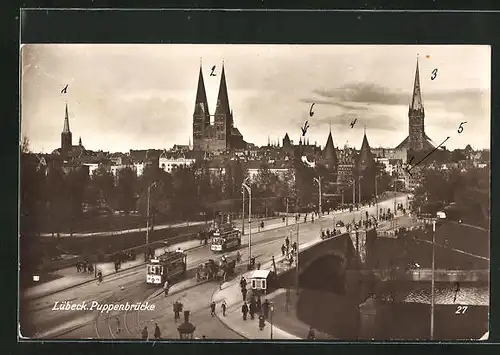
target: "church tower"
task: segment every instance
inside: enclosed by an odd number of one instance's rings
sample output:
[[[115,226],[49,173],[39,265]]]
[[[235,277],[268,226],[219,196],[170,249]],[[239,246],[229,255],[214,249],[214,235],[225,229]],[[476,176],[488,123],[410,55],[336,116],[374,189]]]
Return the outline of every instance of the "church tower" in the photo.
[[[215,141],[216,149],[221,150],[231,149],[231,134],[233,126],[233,121],[232,112],[229,105],[228,92],[225,75],[225,69],[223,63],[221,77],[214,120],[216,140]]]
[[[417,62],[414,84],[413,93],[409,108],[408,114],[409,120],[409,136],[408,149],[415,151],[422,151],[425,147],[424,143],[425,139],[424,126],[424,119],[425,115],[422,101],[420,83],[419,76],[419,72],[418,57]]]
[[[193,149],[198,150],[203,149],[203,143],[206,132],[210,125],[210,116],[207,98],[205,88],[202,67],[201,63],[200,66],[198,84],[193,117]]]
[[[63,130],[61,134],[61,152],[62,154],[66,154],[71,150],[72,146],[72,134],[70,130],[69,123],[69,122],[68,106],[66,102],[65,112],[65,116]]]
[[[375,160],[368,142],[365,130],[361,148],[358,156],[356,162],[354,174],[355,178],[356,188],[356,193],[358,201],[360,197],[359,194],[361,194],[361,199],[367,199],[371,198],[374,194],[375,190],[375,183],[376,167]]]

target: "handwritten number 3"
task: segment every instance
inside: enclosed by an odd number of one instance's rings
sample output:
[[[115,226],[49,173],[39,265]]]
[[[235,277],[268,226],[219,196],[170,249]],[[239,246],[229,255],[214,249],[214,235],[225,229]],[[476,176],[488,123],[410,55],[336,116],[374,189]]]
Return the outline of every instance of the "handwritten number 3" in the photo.
[[[435,79],[437,75],[438,70],[437,68],[432,71],[431,80],[434,80]]]

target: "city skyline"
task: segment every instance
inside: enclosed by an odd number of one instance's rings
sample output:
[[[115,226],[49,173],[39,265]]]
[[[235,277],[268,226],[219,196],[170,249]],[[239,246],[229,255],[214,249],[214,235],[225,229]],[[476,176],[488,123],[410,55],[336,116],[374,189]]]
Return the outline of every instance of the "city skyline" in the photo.
[[[346,143],[359,149],[365,126],[371,147],[393,148],[408,135],[408,106],[411,99],[416,62],[419,54],[420,77],[427,133],[436,145],[448,136],[447,149],[463,148],[470,143],[474,149],[490,149],[490,46],[370,46],[354,45],[308,46],[272,45],[85,45],[65,44],[60,45],[24,45],[22,49],[22,97],[21,134],[28,136],[32,151],[49,153],[60,146],[60,134],[63,128],[65,102],[68,101],[70,126],[76,145],[80,136],[86,149],[127,152],[131,149],[168,149],[175,144],[187,144],[192,135],[192,120],[200,62],[202,58],[209,109],[214,113],[222,63],[225,67],[230,106],[234,111],[234,123],[248,142],[266,146],[269,137],[271,141],[281,140],[286,132],[296,144],[306,119],[310,127],[305,137],[312,144],[325,145],[330,123],[335,146],[341,148]],[[467,120],[461,135],[457,133],[458,125]],[[67,83],[69,88],[66,96],[59,93]],[[436,78],[431,81],[431,72],[438,68]],[[313,117],[308,114],[314,102]],[[214,64],[216,77],[210,76]],[[357,117],[354,128],[349,124]]]

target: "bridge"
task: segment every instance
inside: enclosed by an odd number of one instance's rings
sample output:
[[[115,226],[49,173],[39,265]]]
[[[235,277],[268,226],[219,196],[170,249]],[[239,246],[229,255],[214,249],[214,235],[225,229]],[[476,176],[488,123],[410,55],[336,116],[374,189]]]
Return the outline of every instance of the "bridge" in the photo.
[[[285,263],[281,263],[279,281],[281,287],[296,287],[298,282],[300,287],[325,290],[342,294],[348,294],[355,291],[360,282],[378,282],[397,281],[430,282],[432,277],[432,269],[430,268],[431,244],[417,242],[409,237],[405,242],[394,238],[381,238],[374,227],[366,230],[362,229],[357,231],[345,232],[300,250],[298,280],[295,263],[290,266]],[[489,269],[483,269],[482,263],[479,268],[469,267],[470,263],[466,256],[449,249],[439,246],[437,254],[441,263],[435,267],[435,282],[474,282],[489,283]],[[408,269],[408,261],[416,257],[424,267]],[[382,267],[378,264],[385,261],[391,267]],[[396,259],[399,263],[392,264],[392,259]]]

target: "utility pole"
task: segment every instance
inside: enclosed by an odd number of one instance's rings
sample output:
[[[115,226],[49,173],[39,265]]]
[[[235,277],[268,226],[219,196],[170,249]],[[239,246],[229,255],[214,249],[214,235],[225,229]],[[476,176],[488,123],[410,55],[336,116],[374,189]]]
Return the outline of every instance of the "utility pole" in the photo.
[[[358,202],[360,206],[361,204],[361,176],[359,176],[358,179]]]
[[[378,222],[379,217],[378,200],[378,174],[376,174],[375,181],[375,193],[376,211],[376,218]]]
[[[245,233],[245,221],[244,223],[245,217],[245,190],[243,186],[242,189],[242,235],[246,234]]]
[[[319,210],[319,218],[321,218],[322,214],[322,199],[321,182],[322,178],[320,175],[318,178],[314,178],[314,180],[318,183],[319,191],[319,206],[318,204]]]
[[[248,245],[249,253],[249,266],[250,264],[252,255],[251,252],[251,231],[252,233],[251,226],[251,221],[252,209],[251,204],[252,200],[251,187],[244,182],[243,182],[242,186],[246,189],[249,195],[249,210],[248,214],[249,214],[248,218],[249,222],[249,241]],[[247,181],[247,179],[244,180]]]
[[[288,197],[286,197],[286,226],[288,226]]]
[[[299,227],[298,218],[296,218],[296,230],[297,234],[296,237],[297,241],[296,256],[296,286],[297,290],[296,291],[297,295],[299,295],[299,250],[300,246],[299,237]]]
[[[149,234],[150,228],[149,224],[150,220],[150,198],[151,188],[157,183],[152,183],[152,184],[148,186],[147,195],[147,221],[146,240],[146,245],[149,244]]]
[[[342,203],[340,204],[344,205],[344,190],[343,189],[341,190],[342,194]]]
[[[430,335],[430,339],[433,340],[434,338],[434,323],[435,301],[434,295],[435,273],[435,228],[436,222],[437,221],[433,220],[433,227],[432,248],[432,268],[431,289],[431,314]]]
[[[353,177],[352,184],[352,200],[353,218],[353,226],[354,228],[355,220],[355,206],[356,202],[355,197],[355,177]]]

